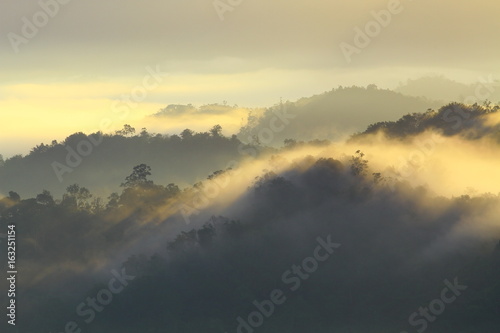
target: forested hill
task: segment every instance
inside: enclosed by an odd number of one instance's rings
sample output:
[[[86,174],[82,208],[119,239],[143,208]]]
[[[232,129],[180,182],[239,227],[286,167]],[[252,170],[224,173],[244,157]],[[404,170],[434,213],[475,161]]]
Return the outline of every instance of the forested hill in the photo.
[[[82,204],[82,188],[70,187],[60,204],[47,194],[31,199],[10,198],[0,201],[0,225],[17,224],[19,233],[20,257],[23,273],[18,301],[24,305],[19,315],[31,319],[20,323],[21,332],[59,332],[69,320],[74,320],[86,332],[207,332],[252,332],[240,327],[248,325],[252,313],[263,306],[270,312],[269,300],[274,290],[281,292],[278,303],[272,306],[274,316],[265,316],[257,331],[270,333],[281,332],[399,332],[430,327],[433,332],[496,333],[500,324],[498,313],[500,247],[495,225],[500,197],[495,195],[465,196],[454,198],[436,197],[422,188],[412,188],[400,181],[392,188],[374,175],[369,162],[360,155],[350,158],[306,158],[294,162],[286,173],[263,172],[242,196],[217,209],[219,217],[193,216],[191,225],[185,225],[180,211],[172,211],[184,194],[174,186],[158,186],[149,180],[149,167],[139,166],[124,180],[122,193],[97,210]],[[93,311],[88,300],[102,294],[113,275],[108,271],[122,268],[125,288],[99,311]],[[425,321],[418,309],[429,306],[452,283],[456,288],[445,291],[453,300],[436,321]],[[106,260],[112,263],[101,275],[95,275],[92,267],[99,266]],[[184,225],[184,232],[173,233],[176,225]],[[123,261],[117,260],[117,253],[121,254]]]
[[[287,117],[287,125],[274,133],[274,140],[268,144],[275,146],[280,145],[285,139],[308,140],[321,139],[336,140],[346,137],[355,132],[362,130],[372,123],[383,120],[395,120],[407,113],[411,114],[425,111],[430,108],[438,108],[443,104],[422,98],[406,96],[390,90],[380,89],[373,85],[366,87],[340,87],[324,93],[267,109],[261,117],[251,115],[246,126],[242,128],[238,136],[243,142],[250,142],[252,137],[272,125],[272,119],[276,117],[276,113],[285,113]]]
[[[0,226],[17,225],[21,291],[16,298],[23,305],[18,317],[31,318],[19,325],[21,331],[59,332],[69,320],[75,319],[85,332],[250,332],[247,326],[252,314],[278,290],[283,295],[273,308],[273,316],[263,317],[258,332],[396,332],[431,329],[437,332],[496,333],[500,324],[498,315],[500,250],[498,222],[500,195],[489,193],[438,195],[424,186],[414,186],[405,178],[386,177],[383,169],[388,165],[375,164],[359,150],[353,155],[345,155],[336,144],[316,156],[314,144],[290,144],[280,150],[261,147],[263,154],[233,169],[226,163],[246,157],[242,150],[258,151],[241,143],[236,136],[224,137],[219,125],[202,134],[186,130],[179,135],[153,135],[144,130],[138,134],[128,125],[123,130],[111,135],[74,134],[61,143],[37,146],[27,157],[8,159],[0,170],[19,174],[26,178],[2,179],[17,184],[0,203]],[[369,134],[384,130],[395,145],[405,138],[431,129],[469,139],[499,136],[495,121],[499,107],[452,104],[435,111],[409,114],[397,121],[372,125],[366,132],[354,137],[372,139]],[[107,282],[119,269],[133,277],[101,312],[92,310],[87,300],[102,294]],[[418,308],[431,304],[451,284],[455,285],[454,299],[436,321],[425,321]],[[20,185],[27,187],[38,178],[66,189],[64,194],[56,194],[34,188],[36,195],[18,195]],[[61,186],[52,167],[54,161],[74,170],[60,175],[68,178],[69,186]],[[104,200],[88,183],[113,187],[115,192]],[[193,181],[194,185],[182,188],[176,185],[175,175]],[[27,178],[41,162],[46,171]],[[328,244],[317,261],[317,247]],[[70,151],[84,152],[79,158]]]
[[[207,131],[195,132],[189,129],[177,134],[163,134],[149,133],[146,129],[136,130],[127,124],[122,130],[110,134],[96,133],[89,135],[76,132],[60,142],[42,143],[33,148],[26,156],[16,155],[4,161],[0,157],[0,195],[6,195],[10,191],[15,191],[22,197],[35,196],[45,190],[49,190],[54,196],[61,196],[69,185],[77,183],[90,189],[93,193],[104,196],[117,190],[116,186],[128,173],[133,166],[143,163],[151,166],[155,171],[154,180],[161,184],[175,183],[180,186],[191,185],[215,170],[227,169],[229,161],[244,159],[242,144],[281,147],[285,140],[337,140],[382,119],[396,119],[406,113],[414,113],[438,106],[436,102],[414,97],[410,97],[388,90],[379,89],[373,85],[366,87],[340,87],[329,92],[291,102],[282,103],[266,109],[263,114],[250,113],[247,121],[238,134],[227,137],[223,135],[220,126],[215,126]],[[157,113],[157,118],[177,115],[181,112],[194,112],[193,106],[179,106],[167,108]],[[200,108],[196,112],[206,113],[229,112],[230,107],[220,107],[216,110]],[[271,128],[273,132],[272,140],[267,142],[262,134]],[[279,129],[273,120],[278,112],[280,118]]]
[[[123,130],[113,134],[95,133],[91,135],[76,133],[69,136],[62,142],[54,141],[50,144],[41,144],[33,148],[27,156],[18,155],[1,162],[0,169],[0,194],[6,195],[11,189],[23,197],[32,197],[48,189],[53,195],[61,196],[69,185],[77,183],[88,188],[94,193],[101,195],[107,195],[117,190],[120,183],[130,172],[131,168],[142,163],[149,164],[156,172],[153,179],[160,184],[175,183],[181,185],[190,185],[216,170],[226,169],[230,161],[238,160],[247,155],[241,154],[241,143],[235,136],[229,137],[222,136],[220,126],[215,126],[209,131],[196,133],[188,129],[177,135],[150,134],[144,129],[136,135],[134,127],[125,126]]]
[[[382,132],[390,138],[404,138],[408,136],[417,135],[428,130],[432,130],[437,131],[446,136],[451,136],[458,135],[465,139],[476,139],[484,137],[490,137],[500,142],[500,126],[499,122],[493,120],[498,118],[500,114],[500,106],[487,103],[483,105],[467,105],[460,103],[451,103],[436,110],[430,109],[425,112],[415,113],[408,113],[396,121],[388,121],[378,122],[370,125],[364,132],[353,135],[353,139],[361,139],[371,134]]]

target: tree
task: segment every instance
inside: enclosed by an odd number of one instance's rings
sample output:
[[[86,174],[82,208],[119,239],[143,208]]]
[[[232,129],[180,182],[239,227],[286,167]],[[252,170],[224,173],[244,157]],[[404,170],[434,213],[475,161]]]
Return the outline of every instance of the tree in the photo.
[[[125,182],[120,185],[122,187],[128,187],[128,188],[148,185],[152,185],[150,184],[154,183],[146,178],[151,175],[151,167],[145,164],[141,164],[134,167],[133,171],[130,175],[125,178]]]
[[[355,176],[364,176],[368,167],[368,161],[364,159],[363,160],[364,154],[360,150],[356,150],[356,155],[351,157],[351,173]]]
[[[101,213],[104,209],[104,207],[102,199],[99,197],[96,198],[95,197],[89,205],[89,209],[92,213],[96,214]]]
[[[218,125],[213,126],[209,131],[212,136],[215,137],[221,137],[222,135],[222,128],[221,126],[217,124]]]
[[[9,199],[16,203],[20,201],[21,199],[18,193],[17,193],[13,191],[9,191]]]
[[[284,146],[287,148],[291,148],[297,145],[297,141],[293,139],[285,139],[284,142]]]
[[[134,133],[135,135],[135,128],[134,128],[128,124],[125,124],[122,130],[119,130],[115,132],[118,135],[126,136],[130,135],[131,137]]]
[[[48,190],[43,190],[42,193],[37,195],[36,198],[37,203],[48,206],[51,206],[55,204],[55,202],[51,194]]]
[[[144,138],[148,138],[150,136],[146,128],[142,128],[140,134],[140,136]]]
[[[180,133],[181,138],[184,140],[188,139],[193,137],[194,133],[195,132],[189,129],[186,129],[184,130]]]
[[[35,154],[39,154],[44,153],[48,151],[49,151],[50,146],[43,143],[39,144],[41,145],[38,145],[31,149],[30,153],[31,155]]]
[[[119,205],[120,196],[115,192],[113,192],[108,198],[108,202],[106,208],[109,209],[117,208]]]
[[[169,197],[172,197],[180,193],[180,190],[178,186],[173,183],[169,183],[165,188],[166,192],[167,192]]]
[[[66,190],[68,192],[63,195],[62,205],[71,206],[75,208],[86,209],[90,208],[90,204],[88,202],[89,199],[92,198],[92,195],[88,189],[84,187],[81,187],[77,184],[73,184],[68,186]]]
[[[199,245],[204,248],[210,246],[216,234],[215,228],[212,224],[206,223],[203,227],[202,229],[197,230],[197,236]]]

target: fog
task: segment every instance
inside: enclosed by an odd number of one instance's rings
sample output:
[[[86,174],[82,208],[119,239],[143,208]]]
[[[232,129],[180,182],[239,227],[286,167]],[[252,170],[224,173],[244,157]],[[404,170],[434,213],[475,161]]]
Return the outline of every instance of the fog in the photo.
[[[73,308],[90,293],[93,285],[109,278],[112,270],[123,266],[138,280],[114,303],[118,308],[136,300],[137,293],[144,293],[149,300],[141,313],[147,317],[152,328],[164,322],[155,313],[167,289],[180,301],[177,308],[166,307],[175,314],[190,303],[174,289],[176,284],[165,286],[162,279],[173,279],[188,289],[195,288],[202,296],[212,288],[217,293],[225,314],[217,315],[221,322],[213,327],[235,330],[237,314],[252,304],[248,296],[229,296],[233,287],[220,285],[220,278],[240,279],[241,286],[260,299],[290,262],[301,260],[316,237],[329,235],[342,246],[337,259],[327,265],[300,293],[321,293],[324,304],[337,304],[335,300],[324,300],[326,290],[335,293],[340,301],[344,299],[327,281],[331,279],[351,290],[351,296],[366,304],[362,307],[348,305],[349,311],[363,312],[366,319],[358,323],[346,317],[317,317],[314,322],[319,327],[350,327],[356,330],[380,327],[374,316],[364,312],[376,303],[361,300],[363,287],[354,291],[350,281],[363,284],[375,277],[392,282],[390,288],[378,280],[374,282],[386,296],[402,293],[405,279],[413,280],[431,296],[431,286],[438,286],[444,275],[452,278],[461,271],[463,264],[474,265],[475,258],[489,258],[500,236],[498,178],[494,176],[499,161],[495,153],[499,143],[489,135],[473,140],[462,134],[449,136],[429,130],[417,135],[404,138],[390,138],[382,133],[364,135],[348,142],[324,143],[299,143],[272,152],[258,147],[242,146],[242,159],[227,161],[232,167],[174,195],[163,196],[160,188],[130,188],[122,193],[119,206],[110,206],[104,213],[80,212],[72,218],[97,220],[81,230],[78,243],[71,235],[76,231],[59,217],[49,223],[46,215],[50,210],[36,218],[46,226],[33,234],[27,227],[24,238],[23,298],[42,289],[61,300],[65,307]],[[78,322],[92,331],[126,329],[114,318],[120,313],[113,307],[88,326],[83,322]],[[190,330],[188,323],[199,323],[208,331],[203,313],[215,299],[206,294],[206,305],[189,311],[189,319],[186,323],[179,317],[171,317],[182,330]],[[412,295],[401,306],[397,316],[384,326],[393,328],[405,323],[398,319],[417,305],[422,296]],[[291,298],[287,317],[273,317],[262,331],[271,331],[273,326],[288,327],[291,308],[299,306],[298,299]],[[479,283],[477,274],[490,274],[480,268],[474,273],[460,275],[469,284]],[[48,328],[64,325],[52,316],[47,316],[43,325]],[[143,288],[151,282],[161,294],[155,296]],[[497,114],[489,114],[485,123],[497,125]],[[214,273],[204,279],[202,291],[199,287],[205,268]],[[226,270],[228,262],[249,275]],[[456,325],[438,326],[444,329],[469,325],[461,319]],[[390,310],[383,305],[376,313],[386,317]],[[183,271],[195,263],[193,275],[184,275]],[[246,280],[251,278],[260,282],[253,288]],[[202,230],[212,236],[202,242]],[[71,313],[61,308],[61,320]],[[47,301],[42,298],[32,305],[41,306]],[[55,230],[58,234],[67,233],[69,237],[55,237]],[[416,282],[423,274],[427,274],[424,282]],[[320,306],[311,299],[310,307]]]
[[[498,300],[500,296],[500,155],[500,120],[498,19],[500,3],[491,0],[391,1],[289,0],[95,1],[44,0],[29,2],[5,0],[0,11],[0,208],[0,265],[9,278],[0,280],[1,332],[116,333],[229,333],[323,333],[428,332],[451,333],[499,333]]]

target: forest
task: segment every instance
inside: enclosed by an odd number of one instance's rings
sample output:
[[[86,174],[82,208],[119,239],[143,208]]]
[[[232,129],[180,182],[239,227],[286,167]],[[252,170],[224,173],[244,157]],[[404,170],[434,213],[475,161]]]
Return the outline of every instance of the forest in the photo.
[[[31,319],[18,324],[23,332],[60,332],[81,330],[85,332],[274,332],[281,330],[292,332],[335,332],[423,331],[430,327],[432,332],[496,332],[499,325],[500,268],[500,236],[498,232],[499,194],[474,192],[449,197],[437,193],[425,185],[416,186],[404,178],[395,178],[374,166],[363,149],[344,154],[328,140],[305,141],[288,138],[280,148],[268,147],[258,142],[243,144],[236,135],[225,137],[217,124],[207,132],[197,133],[187,129],[177,135],[149,134],[145,128],[138,135],[130,125],[113,134],[102,134],[101,142],[87,159],[99,160],[108,187],[116,190],[103,197],[90,191],[86,184],[75,183],[68,185],[63,193],[54,195],[47,189],[32,196],[21,195],[13,188],[0,201],[0,226],[17,225],[20,286],[17,302],[23,304],[18,317]],[[401,142],[431,130],[447,138],[499,143],[498,126],[487,120],[498,115],[499,106],[490,104],[469,106],[453,102],[438,109],[404,115],[398,121],[378,122],[351,136],[347,150],[358,145],[370,150],[370,136],[377,135]],[[76,146],[91,136],[76,132],[63,142],[34,147],[28,156],[8,158],[0,169],[3,180],[25,171],[22,167],[51,161],[69,145]],[[139,162],[160,155],[174,155],[179,164],[165,169]],[[110,166],[127,161],[126,154],[132,154],[137,162],[120,181]],[[454,292],[453,300],[436,309],[435,305],[445,287]],[[313,259],[313,250],[326,243],[336,245],[324,248],[328,256],[325,260]],[[181,185],[173,175],[182,165],[186,172]],[[78,179],[90,179],[83,166]],[[92,175],[91,184],[100,183],[99,175]],[[193,175],[202,173],[206,175],[195,182]]]

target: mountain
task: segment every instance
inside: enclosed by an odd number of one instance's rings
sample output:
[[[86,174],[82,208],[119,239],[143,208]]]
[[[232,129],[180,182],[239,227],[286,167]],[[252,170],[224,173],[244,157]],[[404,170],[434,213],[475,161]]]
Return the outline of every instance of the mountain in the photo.
[[[15,223],[18,227],[23,271],[19,283],[24,286],[16,298],[23,306],[18,317],[31,318],[18,324],[22,332],[61,330],[69,321],[88,332],[232,332],[326,332],[334,331],[358,333],[384,330],[397,331],[430,328],[438,332],[495,333],[500,323],[497,313],[500,293],[497,212],[500,197],[492,195],[462,196],[454,198],[438,197],[422,188],[413,188],[402,182],[392,183],[375,175],[376,171],[363,156],[319,158],[308,156],[291,160],[285,153],[280,164],[270,163],[265,170],[249,174],[252,167],[218,173],[203,183],[182,192],[172,186],[164,187],[150,182],[147,167],[139,165],[126,179],[122,193],[98,210],[78,204],[82,199],[80,189],[71,189],[61,203],[53,202],[49,194],[32,199],[7,198],[0,203],[0,225]],[[199,210],[186,224],[180,204]],[[239,195],[236,190],[241,179],[248,179]],[[432,321],[421,311],[434,308]],[[215,185],[219,186],[219,194],[209,195]],[[203,192],[208,204],[197,199]]]
[[[151,134],[144,130],[135,136],[132,127],[126,126],[124,131],[113,134],[96,133],[92,134],[76,133],[69,136],[62,142],[53,141],[50,145],[43,143],[33,148],[27,156],[18,155],[4,161],[0,167],[0,193],[5,194],[14,189],[22,197],[35,196],[45,189],[60,197],[67,187],[75,183],[88,188],[94,193],[105,196],[118,190],[118,184],[129,174],[132,167],[145,162],[156,170],[154,178],[156,182],[165,184],[174,183],[181,185],[192,184],[214,171],[229,168],[229,163],[241,160],[244,156],[239,151],[244,146],[235,136],[229,137],[221,136],[220,129],[210,132],[195,132],[187,129],[178,135]]]
[[[456,101],[472,104],[477,103],[483,103],[486,99],[495,102],[500,102],[500,87],[499,82],[490,75],[484,77],[480,77],[478,82],[471,84],[464,84],[447,78],[443,76],[428,76],[406,81],[398,86],[395,91],[408,96],[421,97],[425,97],[434,100],[440,101],[444,104]]]
[[[61,142],[43,143],[34,147],[27,156],[16,155],[0,163],[0,195],[13,190],[23,197],[35,196],[46,189],[56,196],[61,196],[67,187],[76,183],[91,190],[95,194],[106,196],[118,190],[117,186],[133,166],[143,163],[148,164],[155,170],[154,180],[163,184],[175,183],[181,186],[193,184],[215,170],[223,170],[248,156],[244,151],[247,143],[265,150],[268,146],[281,147],[286,139],[297,140],[338,140],[381,119],[396,119],[406,112],[420,112],[439,105],[434,102],[419,98],[409,97],[387,90],[378,89],[373,85],[366,88],[355,87],[334,89],[323,94],[273,106],[263,111],[259,109],[251,109],[247,123],[236,136],[223,137],[221,130],[197,132],[187,129],[177,134],[165,134],[149,133],[144,127],[139,134],[129,124],[115,133],[96,133],[92,134],[74,133]],[[191,105],[170,105],[148,118],[148,121],[159,124],[187,114],[192,117],[207,116],[216,123],[218,116],[225,117],[234,112],[243,112],[240,107],[214,104],[197,108]]]
[[[285,139],[306,140],[338,140],[350,134],[361,130],[372,123],[379,121],[396,119],[407,113],[423,112],[428,109],[440,107],[439,103],[422,98],[405,96],[394,91],[379,89],[373,85],[366,87],[340,87],[316,96],[301,99],[295,102],[289,102],[269,108],[262,116],[250,115],[247,125],[240,130],[238,137],[244,142],[255,142],[255,139],[266,145],[280,146]],[[283,127],[280,122],[278,126],[274,125],[276,114],[283,114],[287,117]]]
[[[428,110],[423,113],[418,113],[408,114],[395,121],[389,121],[379,122],[372,124],[363,132],[353,136],[353,140],[365,138],[371,134],[375,134],[381,132],[390,138],[397,138],[401,139],[411,136],[415,136],[430,130],[438,132],[445,136],[459,136],[466,139],[471,140],[479,139],[485,137],[489,137],[500,142],[500,106],[488,104],[486,105],[467,105],[460,103],[451,103],[438,109],[438,111],[432,110]]]

